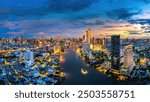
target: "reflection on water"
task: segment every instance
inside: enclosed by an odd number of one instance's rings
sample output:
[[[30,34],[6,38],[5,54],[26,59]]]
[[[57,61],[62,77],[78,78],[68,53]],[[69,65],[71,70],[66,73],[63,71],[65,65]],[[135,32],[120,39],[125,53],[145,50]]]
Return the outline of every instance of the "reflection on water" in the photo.
[[[88,70],[84,69],[86,68],[81,68],[80,72],[82,73],[80,74],[87,75],[88,74]]]
[[[65,79],[69,79],[70,76],[69,73],[66,73],[65,75]]]
[[[82,61],[80,57],[76,55],[76,53],[73,49],[75,48],[70,48],[68,52],[64,55],[65,63],[64,61],[61,65],[66,73],[66,79],[61,83],[64,85],[111,85],[120,84],[118,85],[125,84],[135,84],[135,82],[129,81],[120,81],[112,77],[105,74],[101,73],[93,68],[92,68],[88,65]],[[83,68],[87,70],[89,72],[85,75],[84,76],[82,72],[81,74],[81,68]]]

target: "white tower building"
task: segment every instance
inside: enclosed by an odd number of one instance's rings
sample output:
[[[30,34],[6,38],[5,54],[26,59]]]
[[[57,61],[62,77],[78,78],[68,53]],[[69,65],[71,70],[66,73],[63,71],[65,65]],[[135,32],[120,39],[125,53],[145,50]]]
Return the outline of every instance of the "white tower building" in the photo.
[[[129,46],[126,46],[124,53],[124,62],[125,66],[130,67],[132,66],[134,62],[133,57],[134,51],[133,53],[132,45],[127,45]]]
[[[27,66],[31,66],[34,62],[34,53],[30,50],[26,50],[25,53],[24,58],[26,67]]]

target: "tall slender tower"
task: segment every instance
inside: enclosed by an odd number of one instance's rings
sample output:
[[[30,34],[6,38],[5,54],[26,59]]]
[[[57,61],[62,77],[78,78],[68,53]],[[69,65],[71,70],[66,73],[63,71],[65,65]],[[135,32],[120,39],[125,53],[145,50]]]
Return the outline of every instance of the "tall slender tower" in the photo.
[[[21,45],[23,45],[24,39],[22,34],[21,37]]]
[[[102,40],[102,47],[104,50],[106,43],[106,39],[104,37]]]
[[[85,42],[85,35],[83,35],[83,42]]]
[[[90,45],[91,40],[90,42],[91,38],[91,29],[88,28],[86,31],[85,38],[85,42],[89,43]]]
[[[112,36],[111,37],[111,65],[113,69],[119,70],[120,68],[120,35],[114,35]]]

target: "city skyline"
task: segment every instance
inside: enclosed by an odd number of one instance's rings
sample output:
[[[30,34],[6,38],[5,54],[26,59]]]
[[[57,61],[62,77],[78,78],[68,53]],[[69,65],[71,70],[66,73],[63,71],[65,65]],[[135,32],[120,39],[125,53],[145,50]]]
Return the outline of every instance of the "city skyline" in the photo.
[[[54,38],[45,38],[44,36],[41,38],[24,38],[23,36],[14,38],[0,38],[0,84],[7,85],[60,85],[58,84],[65,85],[103,85],[101,84],[110,85],[118,85],[126,84],[124,85],[143,84],[149,84],[150,74],[150,39],[121,39],[121,35],[112,35],[110,39],[104,38],[92,37],[91,30],[92,29],[88,28],[82,38],[62,38],[60,35]]]
[[[63,37],[81,37],[84,35],[87,28],[91,28],[91,35],[95,37],[109,37],[113,34],[120,34],[124,38],[150,38],[150,14],[149,10],[150,2],[149,0],[132,0],[132,2],[129,0],[121,0],[123,1],[115,0],[84,0],[84,2],[79,0],[70,0],[66,2],[65,0],[38,0],[34,1],[28,0],[24,1],[16,0],[4,0],[6,1],[1,1],[0,6],[0,38],[19,37],[21,36],[26,37],[43,37],[41,36],[50,37],[54,37],[59,35]]]

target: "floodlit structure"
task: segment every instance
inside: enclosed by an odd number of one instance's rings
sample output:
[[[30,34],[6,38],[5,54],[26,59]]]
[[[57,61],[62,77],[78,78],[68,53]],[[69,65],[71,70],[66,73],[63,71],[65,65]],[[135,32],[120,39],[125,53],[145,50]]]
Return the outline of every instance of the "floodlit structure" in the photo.
[[[61,46],[58,44],[57,43],[54,47],[54,54],[60,54],[61,52]]]
[[[85,38],[85,42],[89,43],[90,45],[91,35],[91,29],[87,29],[86,31]]]

